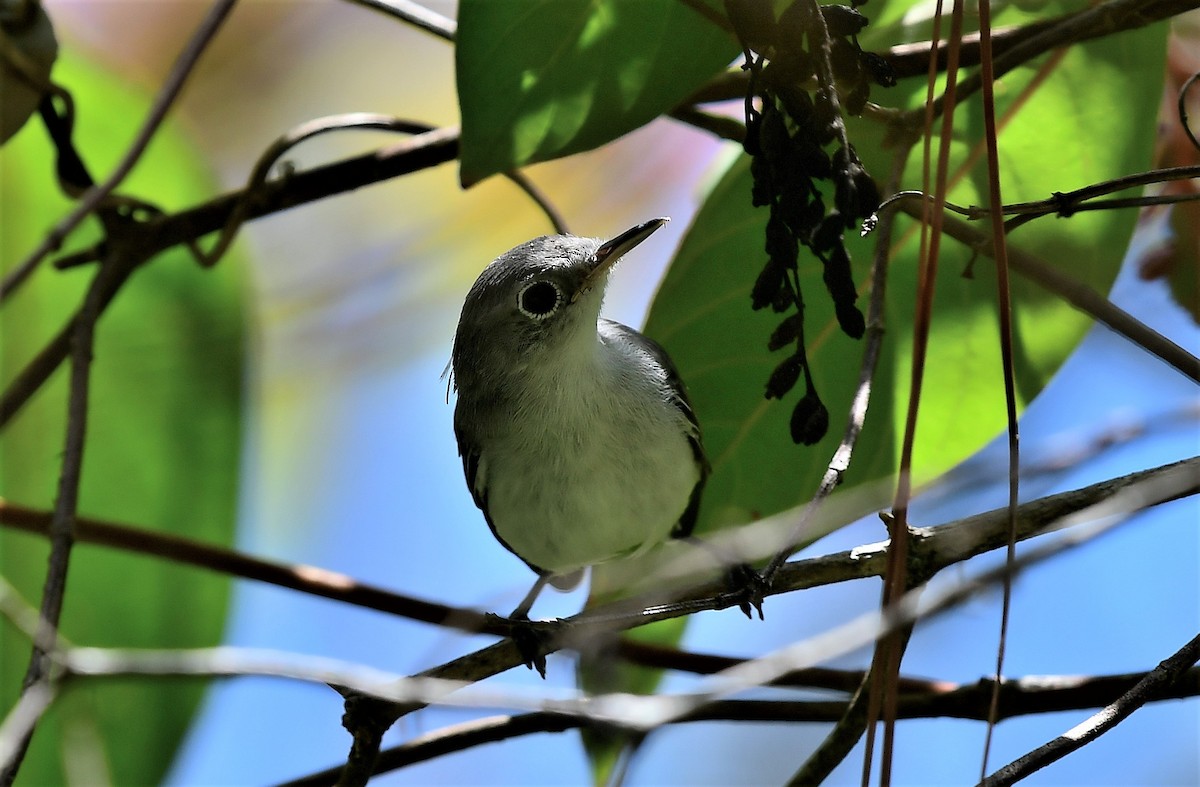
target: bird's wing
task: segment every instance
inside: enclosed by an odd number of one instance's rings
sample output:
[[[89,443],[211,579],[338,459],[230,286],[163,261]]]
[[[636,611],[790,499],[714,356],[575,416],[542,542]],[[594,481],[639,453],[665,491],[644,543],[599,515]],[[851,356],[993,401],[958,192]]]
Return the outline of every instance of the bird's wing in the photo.
[[[532,570],[540,576],[550,576],[549,582],[560,590],[569,590],[578,584],[583,572],[578,571],[563,575],[554,575],[550,572],[531,563],[514,550],[500,534],[489,512],[486,479],[486,467],[481,477],[480,471],[483,464],[482,453],[477,443],[468,435],[459,418],[459,411],[456,407],[454,430],[467,484],[476,505],[481,511],[495,539],[506,549],[522,560]]]
[[[689,425],[687,436],[700,471],[699,479],[690,497],[689,502],[672,535],[678,538],[685,538],[691,535],[697,519],[702,491],[712,470],[703,446],[700,427],[689,398],[685,384],[669,354],[658,342],[618,322],[601,318],[598,326],[601,332],[606,332],[644,350],[665,370],[671,395],[671,401],[685,416]]]

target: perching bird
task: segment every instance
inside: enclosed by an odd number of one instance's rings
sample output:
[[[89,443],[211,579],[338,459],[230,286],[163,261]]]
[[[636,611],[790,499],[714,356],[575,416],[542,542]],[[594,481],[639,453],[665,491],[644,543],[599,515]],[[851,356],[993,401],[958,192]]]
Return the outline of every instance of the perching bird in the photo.
[[[702,490],[709,472],[698,425],[683,383],[663,347],[625,325],[598,317],[609,273],[616,261],[668,221],[661,217],[639,225],[606,242],[567,235],[543,236],[518,246],[497,258],[483,271],[467,295],[457,329],[452,356],[453,378],[458,393],[454,425],[468,487],[497,539],[530,566],[540,577],[512,617],[524,618],[545,582],[569,589],[586,567],[643,551],[671,537],[688,537],[695,524]]]

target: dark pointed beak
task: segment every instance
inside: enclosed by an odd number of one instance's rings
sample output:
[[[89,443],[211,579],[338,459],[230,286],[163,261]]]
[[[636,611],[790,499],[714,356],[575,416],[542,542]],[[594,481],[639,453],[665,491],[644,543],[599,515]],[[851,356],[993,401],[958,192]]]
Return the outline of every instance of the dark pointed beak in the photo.
[[[576,300],[582,293],[592,288],[608,269],[612,267],[622,256],[634,248],[670,220],[666,217],[659,217],[637,225],[602,244],[591,257],[589,271],[572,301]]]

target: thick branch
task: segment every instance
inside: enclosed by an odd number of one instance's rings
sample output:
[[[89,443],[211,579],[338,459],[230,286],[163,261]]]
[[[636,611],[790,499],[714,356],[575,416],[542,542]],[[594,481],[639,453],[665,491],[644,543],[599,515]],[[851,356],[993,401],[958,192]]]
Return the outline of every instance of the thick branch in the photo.
[[[179,537],[79,517],[76,532],[77,540],[117,547],[228,574],[266,582],[344,602],[470,632],[500,633],[506,624],[475,612],[419,600],[358,583],[343,575],[309,566],[274,563]],[[932,527],[914,528],[913,557],[935,571],[1006,545],[1008,535],[1008,508],[1002,508]],[[1200,456],[1024,503],[1018,507],[1017,540],[1032,538],[1057,520],[1106,500],[1121,491],[1142,482],[1179,471],[1190,473],[1197,481],[1178,496],[1200,493]],[[662,604],[661,596],[644,596],[600,607],[565,621],[583,631],[589,623],[619,630],[700,610],[726,609],[737,604],[740,595],[728,592],[722,581],[687,588],[683,607]],[[887,542],[879,542],[820,557],[786,562],[769,591],[770,595],[880,575],[886,558]],[[427,676],[473,680],[492,675],[523,663],[515,646],[507,640],[428,671]],[[0,524],[46,535],[47,513],[0,501]],[[773,518],[785,526],[795,514]]]

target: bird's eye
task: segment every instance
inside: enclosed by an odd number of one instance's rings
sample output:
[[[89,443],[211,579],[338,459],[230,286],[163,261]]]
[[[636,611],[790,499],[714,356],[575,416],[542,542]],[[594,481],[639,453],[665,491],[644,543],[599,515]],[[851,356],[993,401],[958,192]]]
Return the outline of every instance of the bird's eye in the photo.
[[[525,286],[518,295],[518,308],[523,314],[536,320],[546,319],[556,311],[562,302],[562,293],[555,284],[545,281],[535,281]]]

